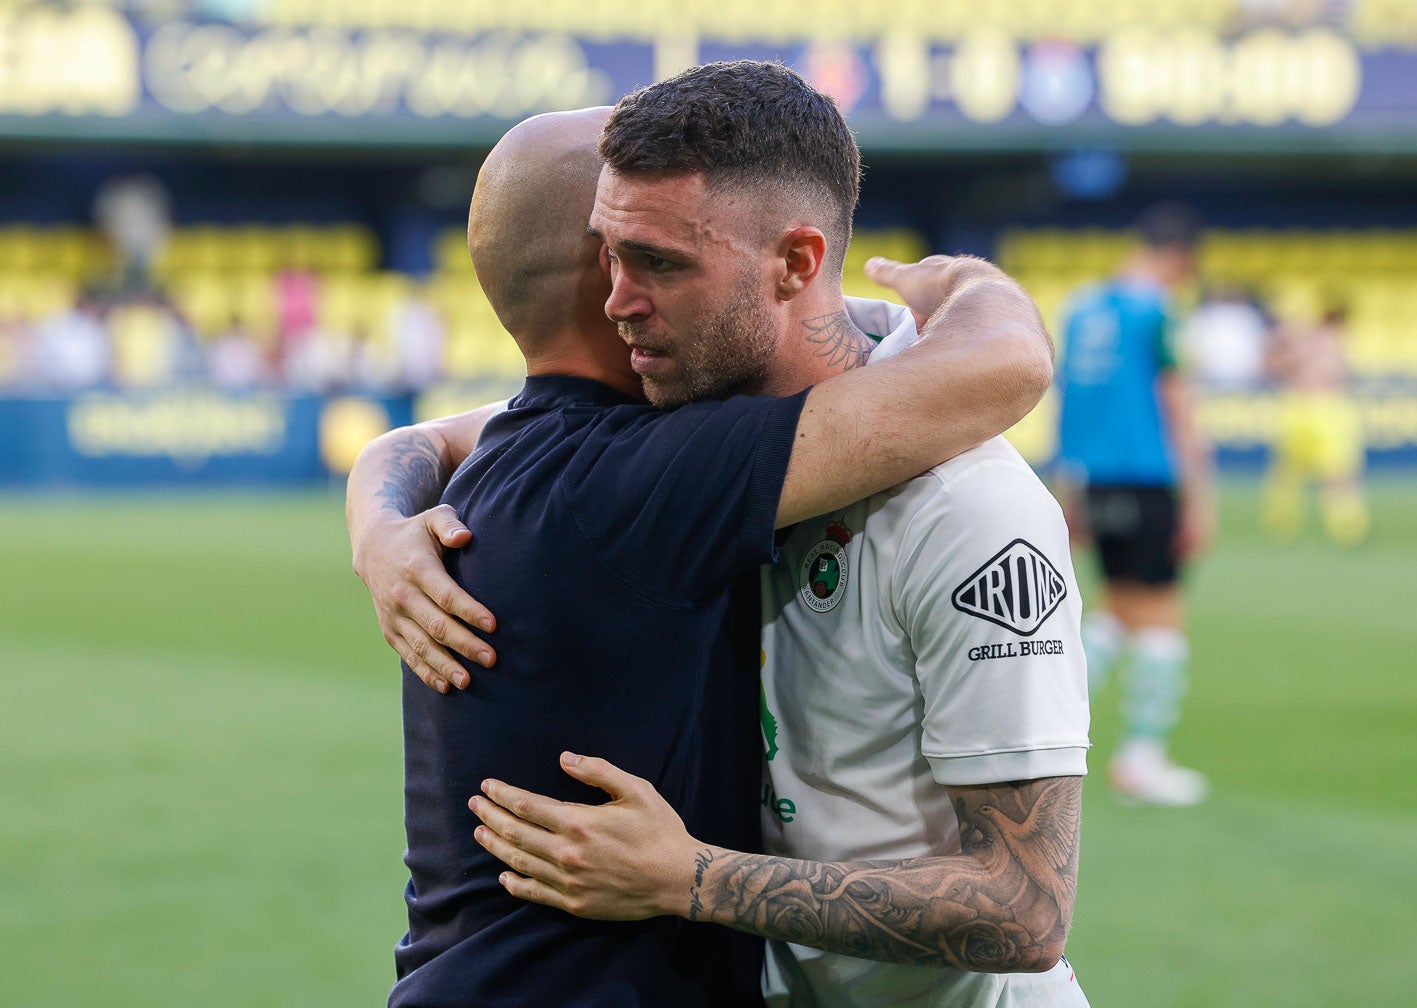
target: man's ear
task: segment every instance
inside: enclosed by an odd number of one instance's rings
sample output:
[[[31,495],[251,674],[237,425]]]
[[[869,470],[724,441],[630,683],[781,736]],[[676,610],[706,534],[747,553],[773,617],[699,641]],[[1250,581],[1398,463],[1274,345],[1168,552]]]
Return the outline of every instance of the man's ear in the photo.
[[[802,225],[785,232],[778,241],[778,252],[781,263],[776,292],[780,300],[790,300],[808,288],[816,278],[824,263],[827,245],[824,233],[814,227]]]

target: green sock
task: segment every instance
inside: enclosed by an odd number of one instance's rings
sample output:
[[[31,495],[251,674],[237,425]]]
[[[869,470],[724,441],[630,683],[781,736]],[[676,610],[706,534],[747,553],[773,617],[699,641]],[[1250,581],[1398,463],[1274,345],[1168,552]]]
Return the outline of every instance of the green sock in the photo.
[[[1179,630],[1161,627],[1138,630],[1131,638],[1131,673],[1123,705],[1124,732],[1126,736],[1149,738],[1164,741],[1179,720],[1182,701],[1187,689],[1186,669],[1189,649],[1185,635]]]
[[[1097,693],[1105,684],[1111,669],[1123,645],[1123,627],[1114,615],[1104,609],[1087,613],[1081,624],[1081,636],[1086,661],[1089,689],[1090,693]]]

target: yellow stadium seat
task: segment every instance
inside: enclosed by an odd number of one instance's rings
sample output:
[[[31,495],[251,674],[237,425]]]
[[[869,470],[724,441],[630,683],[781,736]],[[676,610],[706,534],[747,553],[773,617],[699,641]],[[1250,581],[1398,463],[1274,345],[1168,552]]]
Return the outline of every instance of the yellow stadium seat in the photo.
[[[1384,238],[1388,259],[1386,265],[1389,275],[1399,273],[1410,274],[1412,270],[1417,269],[1417,236],[1411,232],[1395,231],[1387,231]]]
[[[76,228],[62,228],[55,230],[52,237],[51,256],[51,268],[73,278],[83,277],[89,273],[92,256],[92,246],[98,242],[97,237],[90,232]]]
[[[246,225],[230,229],[226,235],[226,256],[228,268],[239,273],[262,272],[269,273],[275,269],[279,258],[279,236],[270,228],[258,225]]]
[[[282,229],[279,235],[280,249],[276,261],[277,268],[285,270],[310,271],[320,268],[320,236],[316,229],[303,225],[291,225]]]
[[[428,298],[446,319],[465,318],[490,314],[491,310],[474,275],[435,274],[428,284],[426,290]]]
[[[277,308],[272,274],[268,271],[253,271],[234,275],[229,279],[231,315],[251,332],[265,334],[275,331],[277,319]]]
[[[175,306],[200,339],[210,339],[226,330],[232,322],[233,310],[229,287],[223,274],[211,271],[190,271],[177,274],[170,283],[170,294]]]
[[[1203,236],[1197,251],[1198,268],[1204,276],[1234,276],[1237,257],[1234,244],[1229,240],[1229,236],[1222,232],[1212,231]]]
[[[189,253],[190,237],[187,231],[178,229],[170,233],[165,243],[158,251],[151,266],[155,275],[161,279],[167,279],[194,269]]]
[[[310,227],[305,233],[310,241],[309,252],[312,267],[318,272],[327,273],[355,272],[359,267],[344,261],[348,257],[337,239],[333,237],[328,227]]]
[[[1272,313],[1282,321],[1301,324],[1311,324],[1317,321],[1321,314],[1320,293],[1314,285],[1291,274],[1275,274],[1264,289],[1265,299]]]
[[[926,255],[927,247],[923,238],[913,230],[901,228],[863,229],[855,231],[845,257],[847,262],[859,264],[873,256],[884,256],[905,261],[912,261]]]
[[[22,287],[21,305],[25,316],[31,320],[39,320],[62,311],[74,303],[77,291],[75,282],[71,274],[53,269],[34,273],[29,276]]]
[[[445,374],[452,378],[459,379],[471,377],[477,373],[476,347],[470,324],[463,320],[449,320],[444,347],[443,365]]]
[[[1401,242],[1395,232],[1374,230],[1368,233],[1364,238],[1362,252],[1364,263],[1364,269],[1372,273],[1389,273],[1401,269],[1404,264],[1404,250]]]
[[[471,273],[473,268],[467,244],[467,234],[463,228],[449,228],[440,233],[435,240],[432,256],[435,269],[440,272],[455,273]]]
[[[361,285],[363,308],[360,328],[369,339],[377,343],[390,343],[392,335],[391,324],[395,310],[409,292],[412,280],[405,274],[389,271],[367,275]]]
[[[0,322],[4,322],[22,318],[23,288],[28,274],[10,274],[0,273]]]
[[[449,339],[445,349],[445,362],[449,375],[456,378],[467,378],[490,374],[499,375],[517,375],[525,372],[525,362],[513,339],[505,331],[480,290],[475,286],[455,302],[455,306],[447,315],[449,322]]]
[[[228,269],[226,249],[225,230],[209,225],[199,225],[187,229],[181,236],[181,258],[173,264],[176,270],[192,270],[210,272],[220,272]]]
[[[120,385],[131,387],[151,387],[163,384],[172,379],[177,349],[177,333],[170,318],[163,311],[141,304],[122,306],[113,310],[108,317],[108,327],[113,339],[113,368],[115,378]]]
[[[1061,343],[1061,334],[1065,311],[1074,292],[1093,278],[1076,281],[1049,281],[1039,280],[1025,287],[1034,298],[1046,326],[1055,343]]]
[[[1391,371],[1388,343],[1390,328],[1381,324],[1355,320],[1350,320],[1347,329],[1347,350],[1350,366],[1355,375],[1362,377],[1379,377]]]
[[[487,375],[513,375],[525,373],[525,362],[512,338],[497,324],[494,316],[479,318],[469,315],[450,323],[444,355],[445,369],[451,378],[464,379]]]
[[[351,225],[329,228],[323,233],[321,241],[325,249],[326,265],[331,270],[359,271],[372,269],[377,261],[377,246],[373,236],[366,228]]]
[[[1335,230],[1327,234],[1320,250],[1321,272],[1330,276],[1350,278],[1364,271],[1368,268],[1364,261],[1363,252],[1364,245],[1360,233],[1344,230]]]
[[[887,297],[889,293],[865,277],[864,263],[873,256],[882,256],[904,262],[913,262],[927,254],[926,244],[918,233],[908,229],[894,228],[890,229],[862,229],[854,234],[845,257],[843,289],[848,295],[875,298]]]
[[[332,273],[324,276],[319,287],[317,314],[317,324],[324,329],[342,332],[351,332],[355,327],[363,305],[361,294],[362,275],[353,273]]]
[[[1231,231],[1218,239],[1226,251],[1225,269],[1217,269],[1217,273],[1251,284],[1263,280],[1275,271],[1276,265],[1272,240],[1267,233],[1252,231]]]
[[[38,265],[40,258],[37,239],[33,230],[24,226],[11,226],[0,232],[0,269],[17,272],[26,272],[33,269]]]

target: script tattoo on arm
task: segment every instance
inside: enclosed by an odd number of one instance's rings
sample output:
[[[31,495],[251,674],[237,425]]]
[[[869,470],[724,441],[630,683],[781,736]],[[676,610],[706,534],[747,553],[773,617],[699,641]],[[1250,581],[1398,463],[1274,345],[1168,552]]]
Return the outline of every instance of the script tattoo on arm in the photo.
[[[1071,918],[1077,882],[1081,777],[1061,777],[1011,784],[950,788],[960,826],[961,853],[934,857],[852,862],[817,862],[712,849],[699,852],[690,900],[690,920],[707,920],[771,938],[871,960],[988,972],[1042,971],[1051,968],[1061,956]]]
[[[871,339],[858,329],[844,310],[803,321],[808,331],[807,342],[817,347],[817,355],[825,358],[830,366],[850,370],[865,364],[875,346]]]
[[[382,509],[393,511],[405,518],[436,505],[449,475],[443,458],[431,440],[422,432],[410,431],[403,438],[390,447],[385,481],[375,495]]]

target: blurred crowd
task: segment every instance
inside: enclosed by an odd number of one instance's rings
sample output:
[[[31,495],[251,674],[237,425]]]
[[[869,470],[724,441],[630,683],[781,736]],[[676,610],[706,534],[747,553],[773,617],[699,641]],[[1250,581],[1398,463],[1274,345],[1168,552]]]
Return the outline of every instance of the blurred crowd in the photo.
[[[231,263],[188,241],[194,232],[173,234],[166,191],[154,178],[138,176],[115,179],[100,191],[94,203],[94,232],[71,236],[80,247],[43,252],[32,232],[6,236],[7,257],[19,260],[49,259],[48,268],[14,269],[0,288],[0,392],[9,395],[65,394],[90,389],[139,390],[198,383],[233,392],[269,389],[321,394],[355,390],[376,393],[413,393],[440,379],[445,369],[448,320],[425,283],[373,269],[372,239],[359,235],[351,255],[349,228],[315,232],[313,255],[273,246],[298,244],[299,228],[245,235],[253,263]],[[224,247],[240,245],[241,229],[218,229]],[[475,295],[476,282],[469,274],[456,288]],[[335,250],[321,260],[320,241]]]
[[[419,391],[443,377],[446,321],[419,284],[411,284],[407,294],[388,308],[389,318],[334,325],[320,319],[316,308],[321,280],[316,274],[289,272],[271,278],[276,319],[259,326],[236,315],[214,333],[204,335],[158,286],[142,283],[96,284],[77,289],[72,303],[43,318],[0,317],[0,391],[7,395],[63,394],[92,389],[138,390],[197,383],[232,392],[275,389],[320,394],[349,391],[396,394]]]
[[[330,280],[315,271],[282,270],[265,278],[267,311],[253,317],[233,311],[223,321],[193,320],[162,288],[139,271],[130,270],[114,279],[74,287],[72,298],[44,316],[30,317],[0,308],[0,394],[8,396],[59,395],[94,389],[137,390],[199,384],[234,393],[263,390],[326,394],[356,391],[377,394],[413,394],[449,377],[466,377],[469,368],[448,367],[452,353],[446,291],[439,297],[431,285],[404,277],[388,296],[369,301],[362,311],[328,311]],[[1272,381],[1274,350],[1292,324],[1279,325],[1256,294],[1237,284],[1215,283],[1205,286],[1177,334],[1178,345],[1199,387],[1218,392],[1262,389]],[[1337,305],[1327,307],[1322,318],[1341,330],[1344,310]],[[478,298],[475,277],[461,277],[461,298]]]
[[[321,395],[348,392],[394,395],[416,393],[440,382],[520,375],[521,360],[478,289],[459,228],[451,228],[434,243],[428,280],[379,269],[376,239],[357,227],[171,227],[166,193],[151,177],[117,178],[94,200],[94,231],[68,235],[98,257],[72,247],[38,252],[38,238],[0,234],[0,396],[59,396],[91,389],[142,390],[197,384],[235,393],[262,390]],[[1417,260],[1417,235],[1355,232],[1343,241],[1317,233],[1296,236],[1214,234],[1203,251],[1202,276],[1177,337],[1178,349],[1202,390],[1255,391],[1282,381],[1273,361],[1293,329],[1322,321],[1341,335],[1350,364],[1366,376],[1407,373],[1417,364],[1405,324],[1417,302],[1403,276]],[[1037,230],[1004,235],[996,251],[1002,266],[1023,281],[1055,328],[1072,292],[1114,268],[1127,235],[1121,232]],[[847,256],[847,293],[882,296],[865,278],[860,265],[870,254],[913,260],[927,251],[918,235],[909,231],[860,229]],[[1344,249],[1348,260],[1368,264],[1351,278],[1334,270]],[[1352,296],[1363,297],[1361,316],[1349,317]]]

